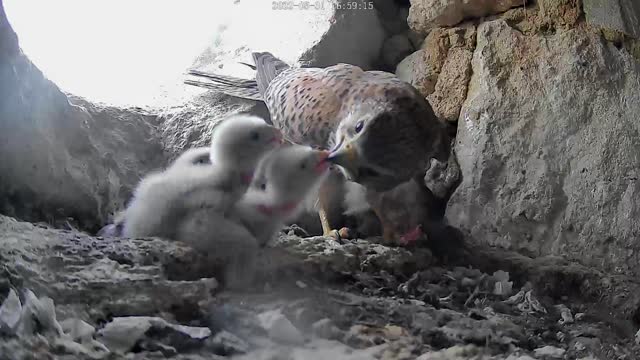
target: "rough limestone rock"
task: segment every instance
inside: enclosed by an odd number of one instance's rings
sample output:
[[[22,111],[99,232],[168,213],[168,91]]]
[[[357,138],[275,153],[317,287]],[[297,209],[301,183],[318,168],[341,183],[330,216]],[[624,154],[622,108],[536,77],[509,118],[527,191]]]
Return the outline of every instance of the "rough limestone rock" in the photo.
[[[532,256],[559,254],[597,268],[638,276],[640,255],[637,239],[640,227],[636,220],[640,210],[636,200],[640,191],[638,177],[640,144],[637,115],[640,110],[640,64],[629,52],[603,40],[598,33],[585,30],[563,30],[548,36],[525,36],[501,19],[479,25],[473,61],[473,74],[458,125],[456,149],[463,180],[449,202],[446,215],[450,223],[468,233],[470,241],[510,248]]]
[[[107,347],[112,352],[120,354],[124,354],[128,352],[142,340],[155,343],[156,342],[165,346],[170,346],[176,350],[180,350],[191,347],[207,338],[211,335],[210,329],[203,327],[192,327],[172,324],[161,318],[144,316],[129,316],[125,317],[117,317],[107,324],[98,333],[97,339]]]
[[[476,30],[474,25],[464,27],[454,28],[447,31],[449,40],[449,47],[447,51],[446,59],[442,65],[435,88],[433,93],[428,96],[428,99],[433,108],[435,113],[439,118],[455,123],[458,119],[461,107],[466,98],[468,84],[471,77],[471,62],[475,45]]]
[[[582,0],[586,21],[591,24],[620,31],[640,39],[640,3],[634,0],[610,0],[606,1],[600,0]]]
[[[434,92],[438,77],[446,59],[449,46],[449,38],[446,29],[436,29],[427,36],[420,49],[408,56],[400,62],[396,68],[396,74],[400,79],[413,85],[422,95],[426,97]]]
[[[384,65],[391,69],[395,69],[399,62],[401,62],[406,56],[410,54],[415,50],[410,40],[406,34],[397,34],[385,40],[382,50],[382,58]]]
[[[471,75],[471,61],[475,44],[476,31],[473,25],[467,24],[463,26],[449,29],[437,28],[430,32],[420,49],[403,60],[396,68],[396,75],[401,79],[414,85],[428,100],[439,118],[452,122],[457,121],[461,107],[466,97],[467,88]]]
[[[93,324],[107,316],[154,315],[160,312],[168,312],[178,317],[197,309],[197,302],[209,298],[218,283],[212,278],[205,278],[207,267],[204,260],[192,250],[177,243],[154,239],[143,240],[112,238],[107,239],[95,238],[79,232],[51,229],[21,222],[9,217],[0,216],[0,260],[4,280],[0,281],[0,293],[5,294],[9,287],[31,289],[40,296],[48,296],[55,301],[57,314],[59,319],[79,318]],[[194,281],[179,281],[191,275]]]
[[[523,5],[523,0],[411,0],[411,5],[408,18],[408,22],[411,29],[424,34],[428,33],[431,29],[442,26],[453,26],[468,18],[476,18],[503,12],[513,7]]]
[[[329,238],[302,238],[284,235],[260,257],[262,271],[254,289],[234,293],[219,288],[208,272],[205,259],[190,248],[158,239],[127,239],[91,237],[79,232],[51,229],[0,216],[0,331],[11,331],[18,318],[18,333],[13,336],[0,336],[0,354],[10,354],[17,359],[44,358],[76,358],[107,359],[122,357],[119,352],[128,358],[219,359],[230,357],[245,359],[413,359],[419,354],[437,359],[455,355],[460,359],[475,359],[472,344],[482,344],[482,349],[498,354],[487,359],[504,359],[509,354],[530,354],[534,348],[550,346],[566,349],[567,358],[581,358],[587,350],[572,346],[573,334],[587,334],[601,342],[588,350],[600,358],[614,350],[630,359],[639,351],[632,343],[633,332],[626,336],[611,331],[611,324],[590,314],[599,304],[573,302],[575,295],[585,302],[585,294],[568,291],[566,283],[580,286],[598,283],[591,277],[567,279],[568,274],[532,279],[542,287],[555,281],[569,297],[565,307],[527,285],[520,275],[504,271],[488,273],[466,266],[441,268],[433,263],[427,250],[392,248],[361,240],[340,243]],[[558,322],[557,331],[567,337],[525,336],[545,332],[562,315],[553,307],[575,313],[575,321]],[[627,299],[639,292],[627,282],[620,283],[602,278],[607,290],[628,288]],[[325,322],[327,341],[314,336],[323,318]],[[549,269],[553,263],[541,262],[535,269]]]
[[[513,8],[498,16],[508,22],[511,26],[528,35],[533,34],[542,34],[552,32],[558,30],[565,30],[578,27],[583,18],[582,5],[580,1],[572,0],[536,0],[535,6],[519,7]]]
[[[121,206],[126,197],[122,195],[133,187],[142,173],[160,164],[164,155],[157,133],[157,118],[139,109],[124,110],[91,104],[79,98],[69,99],[34,66],[20,51],[16,35],[10,27],[0,1],[0,155],[0,213],[35,221],[60,222],[72,216],[82,228],[95,229],[106,220],[111,212]]]
[[[435,113],[439,118],[454,122],[458,120],[459,113],[466,96],[468,83],[471,77],[471,62],[473,54],[472,51],[464,49],[454,49],[450,51],[437,82],[434,93],[428,97]]]
[[[81,232],[55,229],[23,222],[0,215],[0,286],[0,294],[7,294],[10,287],[31,289],[40,296],[47,296],[53,299],[60,318],[73,317],[94,322],[107,316],[152,316],[160,312],[170,312],[176,316],[195,311],[198,302],[209,298],[217,283],[214,278],[220,271],[205,255],[177,242],[157,238],[135,239],[93,237]],[[361,239],[348,244],[340,244],[330,238],[319,237],[303,239],[288,234],[275,241],[274,246],[265,249],[259,266],[265,278],[288,269],[297,274],[332,275],[362,270],[403,274],[430,266],[433,262],[431,254],[427,249],[410,250],[386,247]],[[0,318],[4,323],[10,322],[3,314]]]
[[[181,105],[164,110],[160,115],[163,121],[160,127],[164,146],[172,159],[188,148],[210,145],[212,129],[217,123],[229,116],[244,113],[255,115],[270,121],[270,116],[265,104],[261,102],[237,98],[214,92],[207,92]]]

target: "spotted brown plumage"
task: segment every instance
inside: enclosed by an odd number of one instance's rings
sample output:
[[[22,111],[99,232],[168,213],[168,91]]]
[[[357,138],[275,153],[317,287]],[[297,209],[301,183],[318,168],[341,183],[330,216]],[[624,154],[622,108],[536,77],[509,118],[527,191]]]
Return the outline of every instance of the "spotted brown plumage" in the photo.
[[[449,154],[449,138],[445,124],[438,120],[426,99],[411,85],[398,79],[394,74],[380,71],[365,71],[354,65],[338,64],[325,68],[295,68],[289,66],[269,53],[253,53],[256,70],[256,80],[236,79],[237,87],[233,87],[233,77],[189,71],[200,80],[186,80],[187,84],[214,89],[229,95],[253,99],[263,99],[268,107],[273,125],[281,130],[285,138],[291,142],[324,149],[333,148],[332,161],[340,166],[352,180],[376,192],[387,191],[424,171],[433,156],[445,162]]]

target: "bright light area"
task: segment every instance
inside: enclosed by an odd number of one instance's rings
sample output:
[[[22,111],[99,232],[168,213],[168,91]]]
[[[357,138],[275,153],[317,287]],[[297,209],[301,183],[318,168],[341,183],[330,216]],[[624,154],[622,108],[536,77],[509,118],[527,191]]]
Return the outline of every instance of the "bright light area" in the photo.
[[[250,51],[270,51],[286,61],[293,62],[316,38],[328,24],[329,4],[325,10],[275,11],[271,9],[272,1],[265,0],[225,0],[3,0],[9,21],[18,35],[21,47],[25,53],[45,75],[65,91],[93,100],[123,106],[165,106],[181,102],[202,90],[181,84],[186,70],[195,64],[217,72],[245,76],[253,75],[248,68],[238,65],[237,61],[249,61]]]

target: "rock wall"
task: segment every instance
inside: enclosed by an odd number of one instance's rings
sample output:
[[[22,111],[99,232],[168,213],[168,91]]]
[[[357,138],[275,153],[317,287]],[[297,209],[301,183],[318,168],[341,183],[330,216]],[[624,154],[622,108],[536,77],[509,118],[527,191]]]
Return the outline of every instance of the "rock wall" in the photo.
[[[162,119],[161,129],[163,145],[170,155],[170,159],[174,158],[187,148],[199,146],[209,146],[211,139],[210,135],[214,126],[226,117],[234,114],[245,113],[256,115],[269,121],[270,116],[265,104],[261,102],[231,97],[221,93],[209,92],[201,95],[184,104],[161,111],[159,115]]]
[[[636,200],[640,191],[638,179],[640,144],[638,114],[640,101],[640,65],[636,24],[640,11],[632,2],[562,1],[540,0],[526,8],[520,6],[502,13],[517,3],[502,2],[499,9],[490,6],[479,10],[482,1],[444,1],[434,8],[426,1],[413,1],[409,21],[414,30],[429,33],[421,48],[398,66],[397,74],[416,84],[432,104],[440,117],[457,122],[456,154],[462,173],[462,181],[449,201],[446,213],[447,222],[465,232],[469,242],[512,249],[529,256],[560,255],[606,271],[636,276],[640,274],[638,237],[640,226],[635,220],[640,210]],[[452,35],[457,34],[460,46],[452,47]],[[471,38],[460,29],[475,29]]]
[[[623,32],[635,37],[640,37],[640,3],[634,0],[611,0],[607,1],[597,0],[582,0],[587,23]]]
[[[10,26],[0,0],[0,155],[0,213],[32,221],[44,221],[60,225],[72,217],[83,229],[95,229],[107,220],[111,212],[121,207],[142,173],[162,164],[164,156],[157,128],[158,118],[135,108],[125,110],[91,104],[79,98],[69,99],[34,66],[20,50],[17,37]]]
[[[502,20],[483,23],[478,29],[478,46],[474,54],[472,82],[460,116],[456,149],[464,180],[451,200],[447,213],[452,224],[466,229],[475,240],[516,249],[531,255],[560,254],[611,270],[640,273],[637,238],[640,226],[635,220],[640,211],[636,201],[640,191],[638,177],[640,145],[638,114],[640,101],[640,64],[631,54],[608,43],[599,34],[578,30],[563,31],[548,37],[523,35]]]

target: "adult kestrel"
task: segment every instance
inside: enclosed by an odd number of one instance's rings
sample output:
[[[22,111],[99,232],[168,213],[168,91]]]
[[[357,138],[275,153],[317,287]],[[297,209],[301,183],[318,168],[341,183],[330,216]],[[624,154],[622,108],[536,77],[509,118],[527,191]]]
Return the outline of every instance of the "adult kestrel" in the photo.
[[[301,68],[291,67],[268,52],[252,53],[257,79],[250,80],[190,70],[189,74],[198,77],[198,80],[185,80],[186,84],[213,89],[231,96],[264,101],[268,107],[273,125],[281,130],[288,141],[324,149],[333,148],[329,160],[341,166],[351,180],[375,192],[383,192],[411,179],[415,175],[425,171],[432,157],[446,163],[450,149],[450,142],[446,124],[438,119],[426,99],[411,85],[399,79],[393,74],[381,71],[364,71],[357,66],[341,63],[325,68]],[[319,195],[320,206],[319,213],[325,235],[335,234],[328,223],[326,212],[325,190],[321,188]]]

